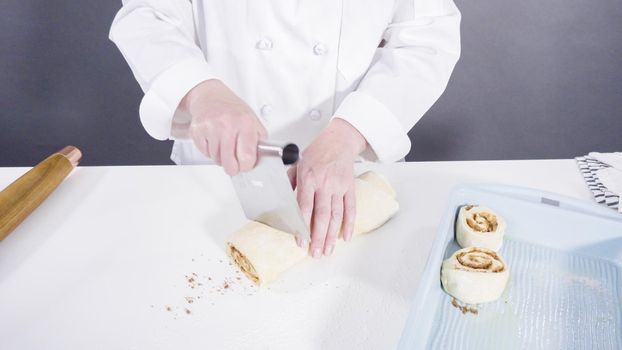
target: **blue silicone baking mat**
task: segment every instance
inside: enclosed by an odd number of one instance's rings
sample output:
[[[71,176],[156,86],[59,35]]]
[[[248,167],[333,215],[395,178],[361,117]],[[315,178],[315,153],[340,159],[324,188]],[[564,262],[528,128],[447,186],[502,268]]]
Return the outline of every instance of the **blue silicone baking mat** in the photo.
[[[496,185],[472,185],[459,187],[452,192],[447,210],[443,218],[411,311],[400,341],[399,349],[622,349],[622,216],[593,204],[549,193],[529,189]],[[510,280],[502,297],[495,302],[479,305],[477,314],[465,313],[451,305],[452,298],[443,291],[440,282],[440,267],[443,260],[459,249],[454,238],[455,219],[459,207],[465,204],[478,204],[490,207],[507,220],[506,238],[500,252],[510,268]]]

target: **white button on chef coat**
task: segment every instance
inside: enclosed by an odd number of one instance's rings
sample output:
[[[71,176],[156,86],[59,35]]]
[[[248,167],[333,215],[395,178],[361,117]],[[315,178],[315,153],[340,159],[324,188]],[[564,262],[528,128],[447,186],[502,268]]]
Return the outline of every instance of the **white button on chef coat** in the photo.
[[[312,110],[311,110],[309,114],[309,118],[313,121],[318,121],[322,118],[322,114],[320,110],[314,109]]]
[[[260,112],[261,116],[265,119],[267,120],[273,110],[271,106],[267,104],[265,104],[261,107]]]
[[[369,146],[363,155],[372,160],[393,161],[403,158],[411,148],[407,133],[442,94],[460,53],[460,14],[452,0],[405,0],[383,1],[341,0],[275,1],[169,0],[125,0],[111,27],[110,38],[119,48],[145,94],[140,104],[140,119],[147,132],[156,139],[175,139],[176,163],[204,163],[208,161],[183,135],[189,119],[181,116],[177,108],[184,95],[201,81],[218,78],[246,102],[264,122],[270,138],[294,142],[304,149],[333,118],[345,119],[365,137]],[[271,50],[269,55],[254,54],[259,50]],[[275,101],[264,111],[264,101]]]
[[[269,39],[260,39],[256,44],[256,48],[260,50],[271,50],[273,47],[273,42]]]
[[[324,44],[320,43],[314,44],[313,51],[315,55],[323,55],[327,52],[327,48]]]

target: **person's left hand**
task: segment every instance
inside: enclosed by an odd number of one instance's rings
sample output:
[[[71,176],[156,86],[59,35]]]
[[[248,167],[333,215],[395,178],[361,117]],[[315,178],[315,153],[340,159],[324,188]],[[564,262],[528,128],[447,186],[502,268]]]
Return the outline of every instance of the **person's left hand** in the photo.
[[[359,154],[365,149],[367,143],[364,137],[350,124],[344,120],[335,117],[329,124],[303,153],[300,161],[289,170],[290,179],[297,189],[297,197],[300,208],[307,225],[311,230],[311,241],[309,247],[309,253],[315,258],[332,254],[337,239],[341,230],[344,240],[348,241],[351,237],[353,232],[355,215],[354,172],[354,162]],[[297,240],[298,245],[304,248],[308,242]]]

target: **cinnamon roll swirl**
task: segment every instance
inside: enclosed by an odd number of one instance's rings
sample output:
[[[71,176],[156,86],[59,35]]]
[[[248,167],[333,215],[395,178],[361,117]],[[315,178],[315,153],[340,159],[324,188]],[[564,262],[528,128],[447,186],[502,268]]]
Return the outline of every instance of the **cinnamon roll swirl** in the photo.
[[[468,304],[475,304],[489,302],[496,300],[501,296],[505,288],[509,278],[509,270],[506,263],[499,254],[489,249],[474,247],[469,247],[457,251],[448,259],[443,262],[441,270],[441,282],[444,289],[448,294],[461,301]]]
[[[456,238],[459,245],[464,248],[469,247],[481,247],[497,251],[501,248],[506,227],[505,220],[489,208],[481,206],[471,205],[467,205],[460,208],[456,224]]]

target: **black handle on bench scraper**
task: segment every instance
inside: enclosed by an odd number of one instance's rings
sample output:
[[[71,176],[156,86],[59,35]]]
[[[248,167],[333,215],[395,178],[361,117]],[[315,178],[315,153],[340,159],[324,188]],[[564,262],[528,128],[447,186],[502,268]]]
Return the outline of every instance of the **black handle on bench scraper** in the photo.
[[[295,143],[290,143],[283,145],[283,143],[262,142],[258,145],[259,155],[279,156],[282,160],[285,165],[290,165],[295,163],[299,160],[300,156],[299,148]]]

